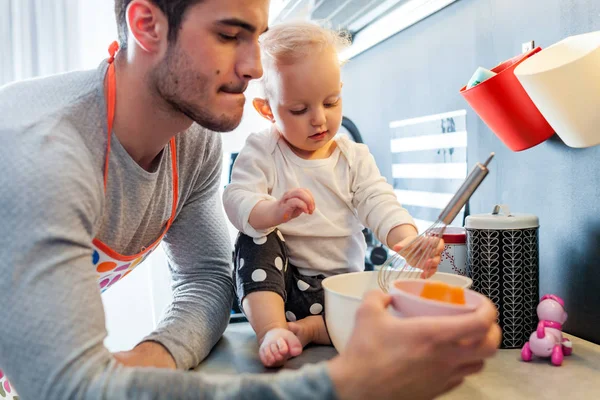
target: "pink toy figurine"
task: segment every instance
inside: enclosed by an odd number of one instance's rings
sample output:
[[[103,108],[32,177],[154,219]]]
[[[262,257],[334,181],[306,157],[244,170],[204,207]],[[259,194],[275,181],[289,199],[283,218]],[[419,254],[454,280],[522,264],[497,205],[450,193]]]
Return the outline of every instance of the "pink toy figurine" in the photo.
[[[522,360],[531,362],[533,354],[539,357],[551,357],[551,361],[553,365],[558,366],[562,364],[564,356],[569,356],[572,352],[572,344],[570,340],[562,336],[562,326],[567,319],[567,314],[564,308],[564,301],[559,297],[555,295],[544,295],[541,300],[537,308],[537,314],[539,321],[537,330],[531,334],[530,339],[523,347],[521,353]]]

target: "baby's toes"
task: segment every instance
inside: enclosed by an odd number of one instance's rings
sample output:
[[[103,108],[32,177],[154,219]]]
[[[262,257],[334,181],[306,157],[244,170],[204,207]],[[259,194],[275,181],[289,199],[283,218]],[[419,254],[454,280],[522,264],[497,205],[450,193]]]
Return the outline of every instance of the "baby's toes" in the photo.
[[[270,346],[261,346],[260,350],[259,352],[261,361],[264,365],[268,367],[273,365],[276,361],[274,356],[271,351]]]
[[[281,352],[277,342],[270,344],[270,349],[276,361],[276,362],[280,362],[286,359],[286,354]]]

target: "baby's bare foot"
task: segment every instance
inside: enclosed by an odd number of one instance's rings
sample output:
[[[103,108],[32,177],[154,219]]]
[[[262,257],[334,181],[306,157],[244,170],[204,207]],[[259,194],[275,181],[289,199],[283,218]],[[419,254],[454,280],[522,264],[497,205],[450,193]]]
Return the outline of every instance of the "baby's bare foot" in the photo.
[[[303,347],[311,343],[327,345],[332,344],[326,329],[323,317],[319,315],[316,316],[310,316],[295,322],[289,322],[288,325],[289,330],[297,336]]]
[[[302,353],[303,346],[297,336],[289,330],[281,328],[274,328],[266,333],[260,345],[259,354],[261,361],[266,367],[274,367],[283,365],[289,358],[297,356]]]

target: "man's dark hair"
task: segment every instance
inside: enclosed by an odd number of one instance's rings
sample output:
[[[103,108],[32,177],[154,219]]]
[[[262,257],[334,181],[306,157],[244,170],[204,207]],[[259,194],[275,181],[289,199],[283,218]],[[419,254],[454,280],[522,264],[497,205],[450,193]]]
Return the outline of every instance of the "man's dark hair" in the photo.
[[[168,21],[168,40],[172,42],[176,41],[179,29],[186,11],[191,6],[201,2],[203,0],[149,0],[154,4],[164,13]],[[125,49],[127,46],[127,38],[128,34],[126,18],[126,11],[127,7],[132,0],[115,0],[115,13],[117,25],[119,42],[121,49]]]

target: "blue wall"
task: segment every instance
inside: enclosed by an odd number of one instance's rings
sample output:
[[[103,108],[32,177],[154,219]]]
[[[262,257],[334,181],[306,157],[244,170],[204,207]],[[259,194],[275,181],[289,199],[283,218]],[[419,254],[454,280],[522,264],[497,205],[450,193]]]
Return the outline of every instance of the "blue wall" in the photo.
[[[557,136],[534,148],[518,153],[510,152],[474,113],[458,92],[478,66],[491,67],[521,52],[521,43],[532,40],[544,48],[570,35],[600,30],[600,0],[460,0],[452,5],[354,58],[344,68],[344,114],[356,123],[385,176],[391,178],[390,132],[388,125],[389,121],[467,108],[468,154],[469,169],[476,161],[483,161],[492,150],[497,154],[488,177],[470,202],[470,213],[490,213],[494,204],[507,203],[513,212],[536,214],[540,219],[540,284],[542,293],[554,293],[564,297],[569,317],[565,331],[600,344],[600,146],[584,149],[572,149],[563,144]]]

